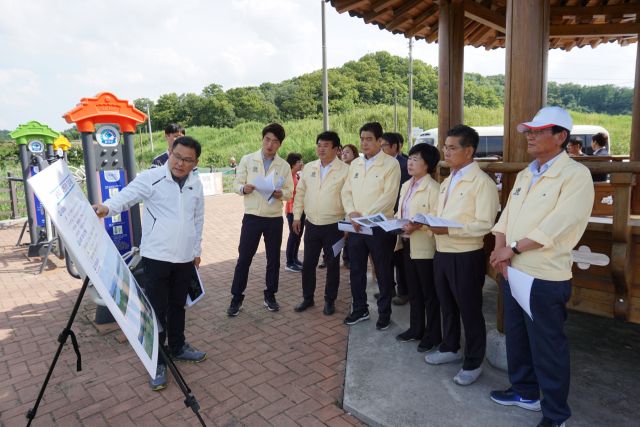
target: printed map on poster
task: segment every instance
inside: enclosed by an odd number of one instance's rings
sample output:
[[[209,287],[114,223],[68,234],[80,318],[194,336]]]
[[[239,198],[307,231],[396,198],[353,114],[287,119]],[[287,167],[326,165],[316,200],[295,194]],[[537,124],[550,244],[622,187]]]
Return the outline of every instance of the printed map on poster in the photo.
[[[151,376],[155,377],[157,364],[158,342],[157,320],[149,302],[132,275],[123,259],[70,172],[65,162],[58,161],[28,180],[30,184],[54,223],[65,244],[65,248],[72,252],[104,301]]]

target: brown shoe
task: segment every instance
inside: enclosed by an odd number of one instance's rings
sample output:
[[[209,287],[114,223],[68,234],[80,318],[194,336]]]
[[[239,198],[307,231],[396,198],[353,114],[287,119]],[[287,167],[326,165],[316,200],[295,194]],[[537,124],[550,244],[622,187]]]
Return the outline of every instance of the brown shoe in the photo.
[[[398,295],[392,299],[392,303],[399,306],[403,305],[407,303],[409,299],[409,296],[407,295]]]

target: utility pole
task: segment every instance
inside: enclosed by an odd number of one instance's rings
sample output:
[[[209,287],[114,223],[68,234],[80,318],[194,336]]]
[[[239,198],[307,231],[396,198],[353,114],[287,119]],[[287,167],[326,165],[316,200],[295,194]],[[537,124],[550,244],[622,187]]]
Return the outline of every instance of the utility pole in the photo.
[[[326,42],[326,30],[325,7],[325,1],[321,0],[322,20],[322,52],[323,70],[322,75],[323,83],[323,130],[328,132],[329,128],[328,91],[328,78],[327,65]]]
[[[413,70],[413,59],[412,54],[413,40],[414,39],[410,38],[409,43],[409,90],[408,113],[408,122],[407,127],[408,137],[407,141],[409,150],[411,149],[413,144],[412,135],[412,108],[413,94],[412,90]]]
[[[152,154],[154,150],[152,136],[152,131],[150,114],[149,110],[149,106],[147,103],[147,108],[148,124],[148,128],[150,140],[150,143]]]
[[[142,133],[140,128],[138,128],[139,140],[141,148],[141,160],[142,162],[143,150],[142,137]]]
[[[397,88],[394,88],[394,132],[397,133]]]

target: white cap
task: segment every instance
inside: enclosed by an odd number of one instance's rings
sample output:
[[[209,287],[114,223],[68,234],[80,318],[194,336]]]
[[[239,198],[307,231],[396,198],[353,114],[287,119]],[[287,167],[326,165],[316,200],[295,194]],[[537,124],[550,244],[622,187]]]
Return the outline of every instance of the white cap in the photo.
[[[544,129],[555,125],[560,126],[571,132],[573,127],[572,119],[569,113],[561,107],[552,106],[543,108],[538,112],[532,121],[519,124],[517,127],[518,132],[522,133],[530,129]]]

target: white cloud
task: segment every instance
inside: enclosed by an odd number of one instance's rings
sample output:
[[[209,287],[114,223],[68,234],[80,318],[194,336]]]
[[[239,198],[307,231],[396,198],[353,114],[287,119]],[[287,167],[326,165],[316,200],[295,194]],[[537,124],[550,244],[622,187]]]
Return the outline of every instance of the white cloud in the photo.
[[[225,89],[281,81],[320,69],[322,62],[320,0],[153,0],[67,0],[56,2],[41,0],[0,0],[3,16],[12,16],[0,26],[0,48],[4,58],[11,58],[11,64],[0,64],[0,115],[10,129],[35,118],[60,131],[69,127],[60,116],[75,106],[81,98],[109,90],[122,99],[148,98],[155,99],[166,93],[198,93],[210,83],[221,84]],[[567,78],[581,84],[601,84],[609,82],[632,85],[635,62],[635,46],[624,48],[609,45],[591,49],[575,49],[569,53],[552,50],[549,59],[549,77]],[[395,55],[408,56],[407,39],[345,14],[339,14],[327,3],[327,38],[329,67],[336,67],[369,53],[386,50]],[[487,52],[483,49],[465,48],[465,71],[487,75],[504,73],[504,49]],[[434,66],[438,61],[438,45],[416,41],[413,56]]]

